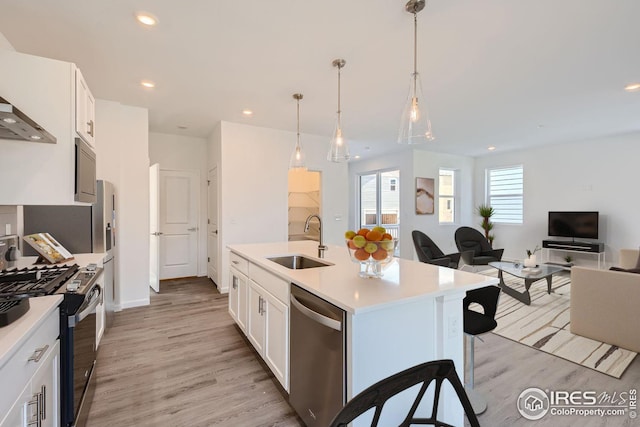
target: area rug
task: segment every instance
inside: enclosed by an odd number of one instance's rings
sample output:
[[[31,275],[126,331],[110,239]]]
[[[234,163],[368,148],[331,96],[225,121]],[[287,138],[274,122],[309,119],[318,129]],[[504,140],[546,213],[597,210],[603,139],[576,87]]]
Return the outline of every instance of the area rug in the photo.
[[[546,280],[537,281],[530,287],[531,305],[528,306],[504,293],[501,293],[496,317],[498,327],[492,332],[498,335],[617,378],[621,376],[638,353],[570,333],[570,274],[560,273],[553,276],[552,286],[553,292],[548,295]],[[507,285],[521,292],[524,291],[524,281],[504,272],[504,280]],[[497,270],[492,269],[480,272],[497,278]]]

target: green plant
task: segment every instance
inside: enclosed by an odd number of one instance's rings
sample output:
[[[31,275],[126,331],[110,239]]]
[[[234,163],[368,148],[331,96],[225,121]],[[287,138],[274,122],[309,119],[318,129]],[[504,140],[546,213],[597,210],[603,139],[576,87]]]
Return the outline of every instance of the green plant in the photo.
[[[571,263],[573,259],[571,256],[572,255],[566,255],[564,258],[564,259],[567,263]]]
[[[536,253],[537,252],[541,250],[541,248],[537,245],[536,245],[533,251],[532,251],[528,249],[526,251],[528,257],[530,257]]]
[[[481,226],[485,233],[485,237],[491,244],[495,237],[494,235],[490,240],[490,236],[489,232],[493,229],[494,224],[490,222],[490,218],[494,215],[495,211],[493,207],[488,205],[482,204],[477,207],[477,211],[479,215],[483,218]]]

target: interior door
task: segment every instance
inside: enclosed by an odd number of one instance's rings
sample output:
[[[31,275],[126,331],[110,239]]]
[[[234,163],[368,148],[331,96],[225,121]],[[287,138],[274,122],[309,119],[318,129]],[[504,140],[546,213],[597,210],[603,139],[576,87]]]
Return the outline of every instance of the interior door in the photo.
[[[150,173],[150,249],[150,286],[156,293],[160,292],[159,281],[159,251],[160,239],[159,216],[159,179],[160,167],[157,163],[150,166],[149,175]]]
[[[215,167],[208,172],[208,228],[207,232],[208,240],[208,276],[217,286],[218,280],[218,258],[219,254],[218,245],[218,203],[217,180],[217,167]]]
[[[198,172],[190,171],[160,170],[160,229],[162,233],[160,237],[160,279],[197,276],[198,241],[198,227],[199,185]]]

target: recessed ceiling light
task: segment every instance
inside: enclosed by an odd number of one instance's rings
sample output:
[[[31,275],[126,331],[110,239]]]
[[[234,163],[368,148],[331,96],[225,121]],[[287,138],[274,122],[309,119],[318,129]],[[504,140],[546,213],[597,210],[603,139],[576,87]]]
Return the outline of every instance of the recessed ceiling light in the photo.
[[[147,12],[139,12],[135,14],[135,16],[137,21],[142,24],[149,27],[157,25],[158,21],[158,20],[154,15]]]
[[[153,88],[155,87],[155,83],[151,81],[147,80],[143,80],[142,82],[141,80],[141,85],[147,88]]]
[[[356,155],[355,154],[354,159],[360,159],[361,156],[360,155]]]
[[[493,151],[497,148],[494,146],[489,146],[487,149],[490,151]]]
[[[629,92],[633,92],[638,91],[640,90],[640,83],[634,83],[626,85],[624,89]]]
[[[251,116],[253,115],[253,111],[248,109],[244,109],[243,111],[242,109],[242,114],[245,116]]]

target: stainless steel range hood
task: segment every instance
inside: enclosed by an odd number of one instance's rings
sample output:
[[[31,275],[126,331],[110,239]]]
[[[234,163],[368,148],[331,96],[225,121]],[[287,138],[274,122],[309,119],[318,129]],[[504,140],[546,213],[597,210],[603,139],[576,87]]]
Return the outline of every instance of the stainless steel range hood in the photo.
[[[55,144],[57,139],[5,99],[0,96],[0,139],[22,140],[34,142]]]

